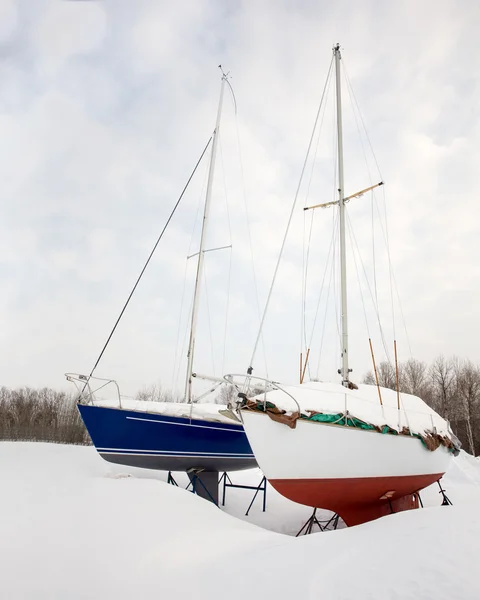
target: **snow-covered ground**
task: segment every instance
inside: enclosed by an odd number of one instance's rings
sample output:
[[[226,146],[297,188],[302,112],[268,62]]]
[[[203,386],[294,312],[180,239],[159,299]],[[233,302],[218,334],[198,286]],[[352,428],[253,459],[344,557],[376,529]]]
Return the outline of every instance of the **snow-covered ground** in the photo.
[[[268,487],[266,514],[261,512],[261,498],[257,498],[248,518],[243,515],[254,493],[239,489],[227,489],[226,507],[221,510],[190,493],[162,481],[164,474],[112,466],[100,459],[93,448],[42,444],[0,442],[0,472],[1,598],[42,600],[186,598],[225,599],[354,599],[477,600],[480,596],[480,579],[477,572],[477,550],[480,537],[480,462],[462,452],[443,481],[453,506],[441,507],[437,487],[428,488],[422,495],[426,509],[397,514],[353,528],[295,538],[295,534],[310,515],[310,509],[288,502]],[[259,483],[262,474],[257,470],[232,474],[233,483]],[[176,478],[183,484],[184,475]]]

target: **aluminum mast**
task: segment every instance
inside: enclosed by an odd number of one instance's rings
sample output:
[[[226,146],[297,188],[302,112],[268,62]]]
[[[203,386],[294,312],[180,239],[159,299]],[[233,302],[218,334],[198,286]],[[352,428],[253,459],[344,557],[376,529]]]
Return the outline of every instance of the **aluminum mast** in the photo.
[[[194,295],[190,333],[188,352],[187,356],[188,360],[186,378],[185,399],[189,404],[192,400],[192,376],[196,329],[197,323],[201,282],[203,273],[204,257],[204,250],[208,218],[209,214],[213,183],[217,147],[223,100],[224,86],[227,76],[222,72],[221,88],[215,129],[213,135],[213,140],[206,195],[199,251]]]
[[[343,145],[341,91],[340,64],[341,57],[340,46],[338,43],[333,49],[334,50],[336,81],[336,98],[337,132],[338,166],[339,218],[340,252],[341,305],[341,333],[342,355],[342,366],[338,373],[342,376],[342,384],[347,387],[349,383],[348,348],[348,330],[347,307],[346,253],[345,228],[345,207],[344,184]]]

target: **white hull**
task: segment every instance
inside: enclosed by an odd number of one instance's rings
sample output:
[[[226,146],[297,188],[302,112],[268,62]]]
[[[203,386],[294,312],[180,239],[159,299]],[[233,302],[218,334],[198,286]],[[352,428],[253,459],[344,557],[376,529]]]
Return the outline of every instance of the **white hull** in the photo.
[[[390,513],[418,507],[418,492],[441,478],[449,466],[451,454],[443,445],[432,452],[426,449],[418,438],[401,435],[385,434],[356,428],[302,420],[298,420],[295,430],[272,420],[265,413],[242,410],[244,428],[258,464],[273,487],[281,494],[293,501],[309,506],[331,510],[339,514],[348,525],[356,525]]]
[[[296,429],[291,429],[285,425],[271,420],[265,413],[243,410],[242,415],[245,430],[253,451],[262,470],[268,479],[297,479],[383,477],[418,475],[437,473],[443,473],[447,470],[452,455],[443,445],[433,452],[427,450],[419,439],[410,436],[386,434],[354,428],[298,419]]]

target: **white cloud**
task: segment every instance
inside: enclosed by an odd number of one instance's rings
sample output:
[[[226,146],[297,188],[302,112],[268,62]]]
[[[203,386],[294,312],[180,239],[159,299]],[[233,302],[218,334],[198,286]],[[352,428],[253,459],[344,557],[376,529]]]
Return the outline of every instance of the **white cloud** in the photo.
[[[452,352],[480,361],[475,342],[479,328],[473,308],[480,292],[477,259],[476,183],[479,158],[479,63],[476,32],[480,8],[473,0],[459,6],[451,0],[439,2],[261,2],[219,3],[207,0],[195,2],[59,2],[30,0],[31,15],[6,0],[0,5],[0,39],[7,49],[0,57],[0,171],[3,215],[0,219],[0,271],[2,336],[1,378],[4,384],[61,385],[64,370],[89,370],[214,125],[219,85],[218,63],[232,71],[258,285],[263,306],[335,41],[344,45],[344,59],[386,183],[392,256],[414,354],[424,360]],[[103,360],[100,373],[120,378],[130,392],[160,377],[168,387],[172,376],[186,258],[199,242],[191,237],[205,183],[205,165],[201,166]],[[211,246],[231,243],[223,190],[227,188],[232,228],[233,267],[226,368],[238,372],[249,360],[258,320],[250,258],[233,105],[227,93],[212,210]],[[298,366],[303,215],[298,212],[294,220],[265,332],[271,375],[295,379]],[[217,375],[222,361],[229,250],[208,254],[209,299]],[[353,191],[370,184],[354,122],[347,109],[345,117],[347,188]],[[358,377],[370,364],[357,285],[353,275],[350,285],[352,362]],[[311,203],[331,200],[334,187],[331,182],[332,118],[328,119],[317,158],[319,169],[312,180]],[[332,211],[315,216],[312,280],[319,284],[331,235]],[[350,202],[349,214],[370,273],[370,198]],[[338,361],[337,318],[332,307],[328,313],[322,374],[334,377]],[[379,297],[386,302],[381,315],[390,321],[387,258],[377,229]],[[207,328],[206,299],[203,295],[197,370],[211,370],[210,336]],[[403,358],[408,350],[397,307],[397,332]],[[191,300],[191,286],[183,308],[184,322]],[[316,338],[312,365],[316,364],[320,342]],[[193,280],[193,261],[189,261],[188,284]],[[321,330],[325,305],[321,306],[318,326]],[[310,316],[316,304],[312,295],[308,305]]]
[[[18,11],[15,0],[3,0],[0,4],[0,42],[8,42],[14,33],[18,25]]]
[[[101,2],[90,2],[86,3],[74,2],[51,2],[44,2],[44,9],[38,22],[34,25],[31,39],[32,48],[35,53],[38,72],[44,76],[52,76],[73,56],[90,52],[98,48],[106,34],[106,15]]]

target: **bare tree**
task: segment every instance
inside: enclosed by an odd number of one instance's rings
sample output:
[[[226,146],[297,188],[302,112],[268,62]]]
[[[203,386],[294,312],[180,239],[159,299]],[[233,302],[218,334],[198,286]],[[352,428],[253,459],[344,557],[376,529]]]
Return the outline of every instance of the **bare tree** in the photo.
[[[480,370],[469,361],[458,364],[456,380],[456,390],[459,398],[463,405],[467,439],[470,452],[475,456],[475,447],[474,426],[478,413],[480,394]]]
[[[396,377],[395,368],[388,362],[384,361],[377,364],[377,373],[380,386],[391,389],[396,389]],[[375,375],[371,372],[368,372],[366,376],[363,379],[363,383],[369,384],[376,385]]]
[[[447,360],[441,355],[435,359],[430,368],[430,377],[432,382],[434,402],[434,407],[445,419],[450,420],[452,411],[452,405],[454,400],[456,388],[456,376],[455,363],[459,362],[454,359]]]
[[[238,392],[237,388],[233,385],[222,385],[218,394],[215,399],[215,403],[220,404],[228,405],[236,400],[238,396]]]
[[[407,393],[418,396],[424,396],[428,385],[427,377],[428,373],[427,366],[424,362],[411,358],[401,364],[401,374],[400,378],[401,384],[401,390]]]
[[[37,390],[25,387],[12,390],[4,387],[0,389],[0,439],[7,440],[42,441],[75,444],[89,444],[89,437],[78,412],[73,396],[47,388]]]
[[[156,383],[144,388],[138,392],[135,397],[136,400],[144,401],[163,402],[170,402],[174,403],[182,401],[182,397],[178,393],[171,390],[164,390],[160,383]]]

